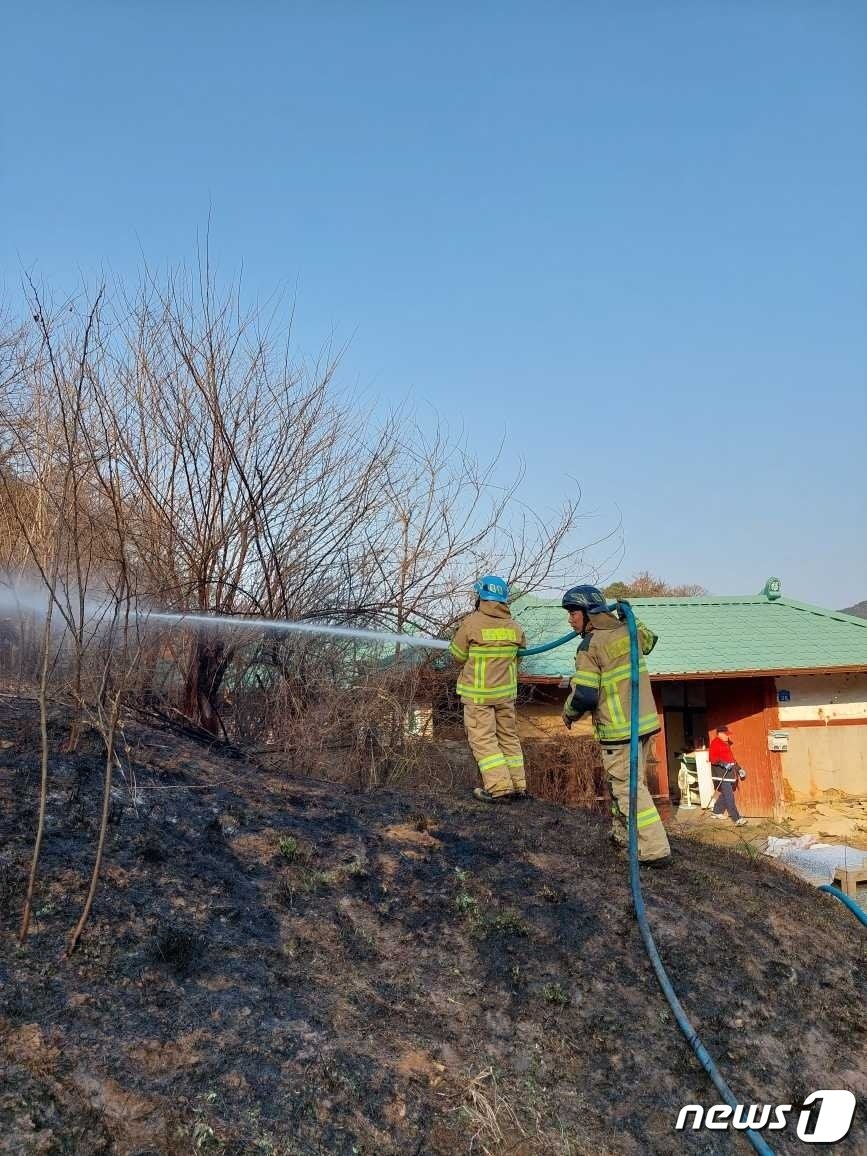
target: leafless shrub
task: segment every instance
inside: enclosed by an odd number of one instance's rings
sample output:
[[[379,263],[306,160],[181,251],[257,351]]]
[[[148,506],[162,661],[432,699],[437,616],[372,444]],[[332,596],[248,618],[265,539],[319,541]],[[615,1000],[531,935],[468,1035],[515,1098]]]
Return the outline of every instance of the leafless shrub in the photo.
[[[598,745],[593,738],[553,734],[541,740],[526,740],[523,744],[528,787],[530,793],[564,805],[593,808],[604,791],[601,757]]]

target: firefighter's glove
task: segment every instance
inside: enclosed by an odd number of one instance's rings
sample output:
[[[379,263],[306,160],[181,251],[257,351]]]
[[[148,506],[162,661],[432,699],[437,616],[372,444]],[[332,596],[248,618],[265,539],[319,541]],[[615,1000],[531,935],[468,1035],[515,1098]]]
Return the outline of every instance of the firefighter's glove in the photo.
[[[564,710],[562,713],[562,719],[565,727],[568,731],[571,727],[576,720],[575,717],[570,715]]]
[[[739,780],[743,781],[746,780],[747,776],[745,771],[739,764],[735,764],[735,767]]]

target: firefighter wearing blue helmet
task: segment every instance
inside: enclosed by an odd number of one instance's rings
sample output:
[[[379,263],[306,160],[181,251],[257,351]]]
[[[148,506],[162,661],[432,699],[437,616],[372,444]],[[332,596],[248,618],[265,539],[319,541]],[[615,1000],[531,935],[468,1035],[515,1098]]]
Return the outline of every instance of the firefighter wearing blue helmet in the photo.
[[[509,613],[509,585],[498,575],[485,575],[473,585],[476,596],[475,610],[461,622],[450,644],[451,655],[463,665],[455,687],[463,703],[464,721],[469,744],[478,764],[483,786],[474,790],[474,796],[484,803],[496,803],[526,797],[526,785],[523,754],[517,728],[516,706],[517,686],[517,650],[527,645],[524,631]]]
[[[567,729],[586,712],[592,713],[595,734],[601,749],[602,761],[612,798],[612,838],[623,847],[627,844],[627,820],[629,808],[629,767],[631,728],[631,669],[629,633],[626,623],[609,605],[602,592],[594,586],[580,585],[568,589],[561,600],[571,626],[581,637],[575,660],[576,671],[571,680],[572,689],[564,706],[563,719]],[[637,816],[639,860],[644,863],[660,863],[669,861],[671,854],[668,838],[645,781],[647,759],[659,724],[645,659],[658,639],[644,624],[638,623],[640,660],[639,671],[639,770]]]

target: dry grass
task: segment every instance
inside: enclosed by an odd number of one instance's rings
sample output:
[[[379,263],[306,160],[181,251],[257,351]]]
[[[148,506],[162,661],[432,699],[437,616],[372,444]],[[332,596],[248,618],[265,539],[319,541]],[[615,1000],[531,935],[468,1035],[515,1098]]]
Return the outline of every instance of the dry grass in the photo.
[[[523,744],[528,785],[531,794],[564,805],[592,808],[604,793],[601,759],[598,744],[592,739],[556,735],[544,740],[526,740]]]
[[[526,1135],[513,1109],[498,1088],[496,1077],[492,1068],[488,1066],[472,1078],[464,1092],[459,1111],[467,1120],[472,1131],[469,1146],[469,1152],[480,1152],[490,1156],[505,1143],[509,1133],[516,1132],[522,1136]]]

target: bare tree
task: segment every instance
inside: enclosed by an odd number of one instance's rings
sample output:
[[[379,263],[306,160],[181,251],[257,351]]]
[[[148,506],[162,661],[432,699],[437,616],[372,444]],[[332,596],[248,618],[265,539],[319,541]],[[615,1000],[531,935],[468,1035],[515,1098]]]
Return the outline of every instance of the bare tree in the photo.
[[[437,423],[430,435],[413,426],[403,435],[399,451],[386,473],[383,510],[367,531],[366,567],[373,573],[374,604],[382,621],[394,630],[413,629],[441,633],[465,609],[471,578],[486,570],[499,570],[524,593],[573,573],[583,552],[573,541],[578,519],[578,500],[567,500],[548,522],[521,500],[522,467],[504,483],[500,478],[501,452],[484,464],[451,436],[446,426]]]
[[[703,586],[696,584],[671,584],[645,570],[634,575],[629,582],[615,582],[605,588],[605,594],[611,598],[648,597],[685,597],[705,595],[707,591]]]
[[[6,412],[3,424],[4,467],[0,474],[9,516],[26,548],[25,562],[37,571],[44,585],[47,607],[43,635],[38,697],[40,715],[41,765],[38,817],[20,932],[22,943],[27,937],[43,837],[49,780],[48,689],[54,643],[54,611],[58,609],[66,631],[80,643],[74,647],[75,703],[81,704],[81,640],[84,616],[81,541],[78,535],[81,468],[79,449],[85,369],[99,301],[99,296],[88,317],[78,349],[66,348],[63,365],[56,354],[42,299],[32,286],[31,309],[43,339],[28,369],[33,381],[27,393],[27,410]],[[24,472],[35,496],[35,503],[15,483],[15,468]],[[5,393],[9,400],[12,383],[7,377]]]
[[[89,712],[102,739],[105,755],[101,814],[93,866],[87,893],[80,917],[70,936],[67,947],[67,955],[75,950],[88,919],[97,890],[108,827],[113,777],[117,757],[116,746],[129,676],[135,665],[137,654],[130,650],[136,633],[131,628],[129,592],[126,587],[126,573],[122,572],[120,586],[112,591],[110,622],[101,624],[103,631],[101,641],[104,657],[101,666],[101,680]]]
[[[119,472],[127,487],[128,526],[140,596],[153,598],[160,607],[195,613],[303,617],[334,604],[342,590],[341,575],[352,564],[360,544],[362,526],[381,500],[379,480],[395,450],[392,424],[373,430],[352,429],[353,416],[331,396],[332,361],[308,369],[291,366],[286,348],[276,346],[256,315],[242,316],[233,294],[217,300],[209,283],[200,284],[180,275],[159,291],[149,282],[117,325],[124,337],[100,394],[104,446],[120,460]],[[185,640],[182,707],[187,717],[215,734],[221,728],[217,702],[223,677],[235,654],[234,644],[210,632],[188,631]]]
[[[267,626],[267,618],[309,619],[442,635],[465,608],[472,579],[485,570],[501,571],[522,592],[561,582],[587,567],[579,541],[578,491],[555,511],[539,513],[523,500],[523,467],[508,475],[502,452],[481,463],[443,423],[424,430],[406,409],[381,416],[361,410],[334,385],[338,356],[327,353],[311,365],[290,356],[291,325],[242,307],[239,285],[218,291],[205,254],[197,269],[157,279],[146,272],[136,292],[102,293],[52,312],[31,286],[35,341],[16,336],[0,347],[3,389],[14,401],[0,427],[0,482],[14,512],[0,536],[5,559],[36,574],[47,587],[68,634],[63,671],[52,667],[53,685],[105,736],[115,678],[138,703],[154,702],[214,736],[255,732],[254,705],[279,743],[287,743],[286,719],[297,727],[352,685],[356,702],[400,703],[361,725],[381,749],[406,753],[405,722],[422,670],[400,652],[389,661],[367,644],[344,646],[277,637]],[[261,624],[256,631],[143,629],[137,611],[147,607],[184,613],[245,616]],[[136,671],[121,662],[108,677],[101,632],[117,616],[122,598],[133,607]],[[277,720],[266,702],[278,699],[291,707]],[[33,419],[41,397],[48,440]],[[46,446],[54,446],[50,477],[45,472]],[[103,627],[93,610],[104,602]],[[57,558],[57,582],[46,567]]]

